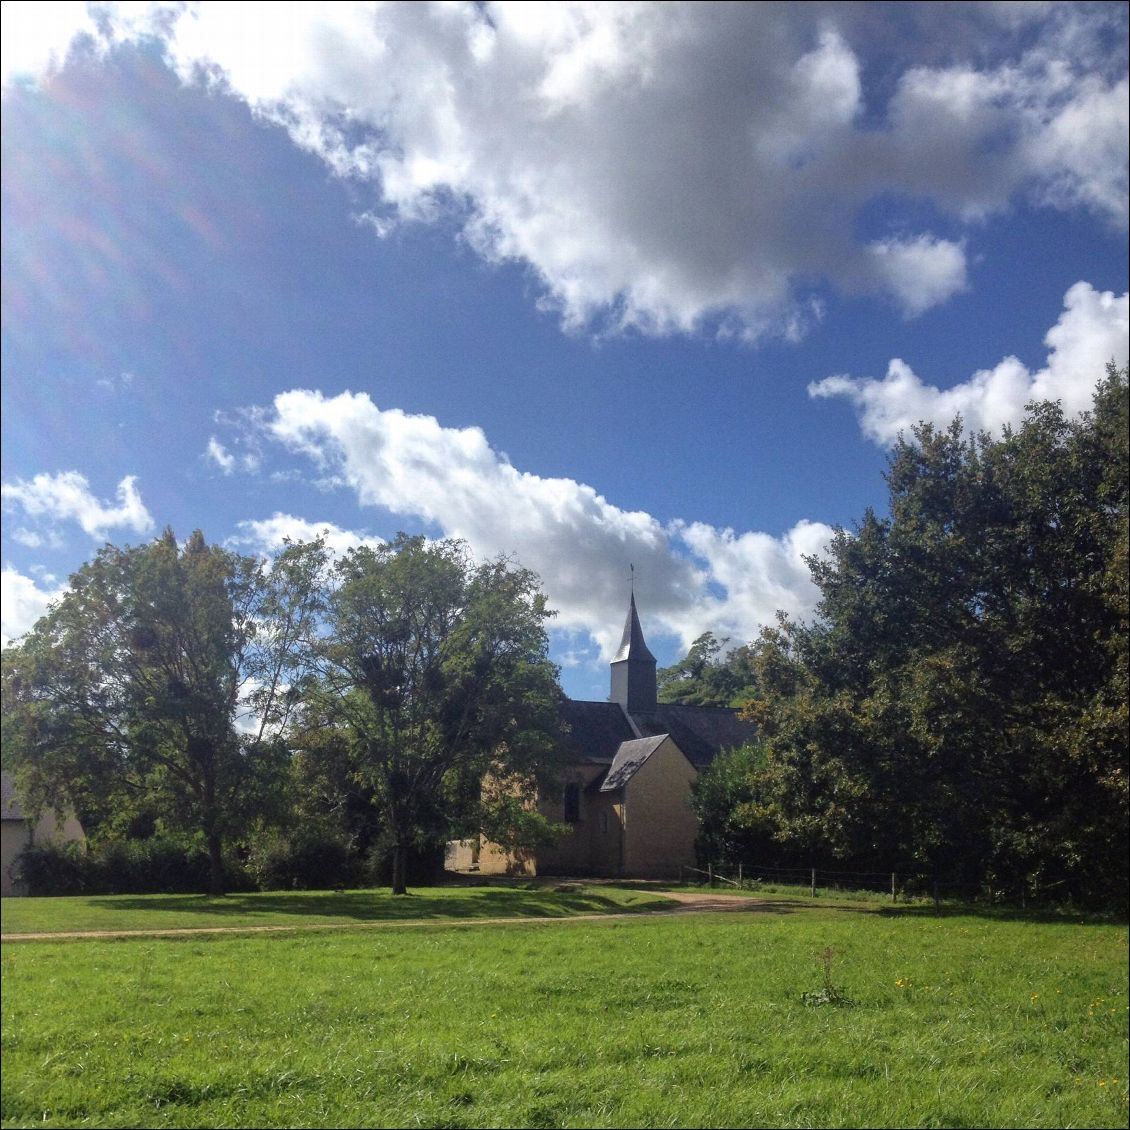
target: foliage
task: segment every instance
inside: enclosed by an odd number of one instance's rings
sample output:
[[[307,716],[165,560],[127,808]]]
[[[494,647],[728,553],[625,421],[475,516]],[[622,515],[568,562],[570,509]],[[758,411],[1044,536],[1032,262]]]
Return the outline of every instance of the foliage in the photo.
[[[71,841],[62,843],[49,842],[42,845],[30,845],[18,856],[14,876],[29,896],[62,896],[83,894],[91,889],[89,858],[80,842]]]
[[[884,519],[869,512],[854,533],[839,531],[827,557],[809,562],[822,595],[816,624],[787,624],[766,632],[753,648],[759,689],[748,714],[762,725],[766,771],[747,780],[758,795],[745,814],[774,824],[777,838],[793,850],[899,868],[914,865],[1016,895],[1125,900],[1127,877],[1127,375],[1112,368],[1097,390],[1093,412],[1072,421],[1054,404],[1031,405],[1023,425],[998,439],[924,425],[896,445],[889,464],[890,514]]]
[[[211,877],[209,854],[203,844],[183,837],[158,836],[142,840],[107,840],[87,848],[78,843],[33,845],[24,851],[18,859],[18,874],[30,896],[166,893],[201,893],[209,890]],[[225,888],[238,888],[246,883],[242,871],[229,859],[225,859]]]
[[[708,631],[695,640],[686,657],[669,667],[662,668],[656,673],[659,702],[704,706],[738,706],[748,699],[755,683],[755,673],[752,663],[753,654],[749,646],[742,646],[725,651],[728,639],[718,639]]]
[[[494,772],[517,797],[529,797],[546,759],[558,693],[544,633],[545,605],[533,575],[502,560],[476,566],[462,544],[403,537],[383,548],[353,550],[333,565],[322,541],[290,544],[269,564],[207,545],[198,531],[182,550],[169,530],[152,544],[131,548],[106,547],[72,578],[70,589],[17,647],[4,652],[4,749],[30,811],[46,804],[75,806],[95,844],[116,844],[123,859],[149,838],[197,834],[208,851],[212,891],[223,889],[225,847],[241,847],[257,882],[270,887],[358,882],[391,869],[393,885],[403,891],[409,862],[419,878],[441,866],[445,838],[484,827],[516,848],[541,842],[553,830],[523,803],[513,806],[481,793],[482,779]],[[95,875],[92,856],[80,889],[139,889],[134,880]]]
[[[278,829],[258,827],[248,841],[244,866],[256,888],[261,891],[300,889],[312,890],[363,885],[363,869],[346,840],[330,828],[299,826],[288,834]]]
[[[529,795],[524,795],[520,785],[502,778],[491,778],[486,781],[482,792],[479,822],[481,834],[487,841],[496,845],[517,863],[534,854],[540,849],[552,845],[570,830],[568,826],[550,821],[538,811]]]
[[[836,1007],[850,1007],[856,1003],[845,993],[844,989],[834,983],[832,973],[835,962],[842,955],[842,951],[833,946],[825,946],[816,953],[815,959],[822,972],[822,985],[820,989],[807,991],[801,995],[802,1003],[807,1007],[831,1006]]]
[[[773,824],[759,816],[757,805],[760,794],[759,782],[765,770],[765,752],[758,744],[748,744],[736,749],[723,751],[698,776],[692,785],[692,803],[698,819],[699,829],[697,853],[704,867],[707,862],[732,868],[741,862],[757,861],[765,865],[770,864],[781,848],[773,839]]]
[[[379,548],[362,547],[349,551],[333,568],[334,582],[326,599],[325,632],[315,645],[310,662],[319,677],[306,688],[304,724],[309,732],[331,730],[349,765],[349,777],[371,798],[393,857],[392,889],[402,894],[406,886],[405,868],[410,848],[441,842],[460,829],[477,831],[482,827],[481,784],[488,775],[506,780],[529,796],[550,752],[557,700],[556,671],[547,658],[546,605],[533,574],[502,559],[476,565],[463,543],[402,536]]]
[[[284,679],[296,643],[312,613],[315,597],[301,553],[286,551],[269,571],[260,561],[207,545],[198,530],[181,550],[171,530],[141,547],[105,547],[71,578],[68,590],[17,646],[3,652],[4,764],[14,767],[31,810],[45,803],[76,808],[91,828],[151,812],[166,831],[199,831],[207,846],[212,890],[223,889],[223,844],[233,831],[269,804],[285,754],[277,739],[295,702]]]

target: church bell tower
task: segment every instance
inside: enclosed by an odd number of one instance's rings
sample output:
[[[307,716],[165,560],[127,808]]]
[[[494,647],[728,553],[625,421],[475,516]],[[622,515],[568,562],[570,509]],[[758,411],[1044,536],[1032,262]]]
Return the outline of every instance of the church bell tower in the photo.
[[[657,706],[657,696],[656,659],[647,647],[637,613],[633,591],[620,647],[611,664],[611,691],[610,700],[619,703],[629,714],[653,712]]]

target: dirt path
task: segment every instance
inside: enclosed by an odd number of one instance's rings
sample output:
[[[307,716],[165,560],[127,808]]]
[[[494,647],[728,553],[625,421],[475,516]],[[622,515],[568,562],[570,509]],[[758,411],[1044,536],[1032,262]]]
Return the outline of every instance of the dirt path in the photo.
[[[518,916],[483,918],[391,919],[382,921],[191,927],[176,928],[6,933],[0,936],[0,943],[63,940],[99,940],[241,934],[285,933],[411,926],[443,927],[524,923],[543,924],[633,919],[691,913],[762,910],[777,905],[776,900],[710,892],[666,892],[662,895],[680,905],[647,911],[555,916]]]

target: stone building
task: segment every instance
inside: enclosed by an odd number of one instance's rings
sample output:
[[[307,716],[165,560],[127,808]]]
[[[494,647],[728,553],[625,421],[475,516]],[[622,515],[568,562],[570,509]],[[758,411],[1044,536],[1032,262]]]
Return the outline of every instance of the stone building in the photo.
[[[563,790],[560,796],[543,799],[538,806],[545,816],[571,829],[556,845],[532,858],[514,859],[492,845],[463,841],[449,849],[448,867],[485,873],[525,873],[644,878],[676,876],[682,866],[694,864],[697,823],[690,801],[691,783],[719,752],[756,739],[756,727],[741,720],[733,709],[658,703],[656,661],[646,643],[632,595],[620,647],[611,664],[611,692],[608,702],[565,700],[562,709],[565,724]]]

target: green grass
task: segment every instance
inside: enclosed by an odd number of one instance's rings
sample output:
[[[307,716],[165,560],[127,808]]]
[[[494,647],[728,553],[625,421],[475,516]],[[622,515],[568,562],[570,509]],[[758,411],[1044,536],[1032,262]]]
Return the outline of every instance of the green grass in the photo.
[[[77,931],[178,929],[198,927],[303,926],[427,919],[564,916],[653,910],[672,905],[660,892],[585,885],[575,890],[558,891],[549,886],[469,887],[422,888],[397,898],[386,890],[335,892],[265,892],[234,894],[219,898],[197,895],[135,895],[5,899],[0,905],[0,925],[4,934]]]
[[[30,943],[4,947],[2,1123],[12,1126],[724,1126],[1109,1127],[1127,1123],[1127,930],[1121,926],[859,911],[841,907],[542,924],[397,926],[374,931]],[[806,1008],[801,997],[823,985],[816,952],[836,948],[832,979],[854,1005]]]

